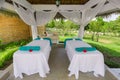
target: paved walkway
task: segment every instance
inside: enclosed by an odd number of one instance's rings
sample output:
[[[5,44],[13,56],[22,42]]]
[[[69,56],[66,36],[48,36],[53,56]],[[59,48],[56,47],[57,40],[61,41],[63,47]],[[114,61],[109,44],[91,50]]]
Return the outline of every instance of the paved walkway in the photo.
[[[24,78],[23,79],[17,78],[15,79],[14,75],[13,74],[13,67],[11,66],[12,67],[10,73],[11,73],[9,79],[10,80],[75,80],[75,77],[74,76],[68,77],[69,72],[67,68],[68,68],[69,64],[69,61],[64,48],[63,49],[60,45],[58,46],[59,45],[54,45],[51,52],[49,60],[49,65],[51,70],[49,74],[48,74],[46,78],[41,78],[38,74],[34,74],[29,76],[24,74]],[[105,77],[96,77],[91,73],[84,73],[80,72],[79,79],[80,80],[118,80],[112,75],[111,74],[108,70],[106,70]]]
[[[110,72],[115,76],[116,76],[117,79],[120,80],[120,68],[110,68]]]

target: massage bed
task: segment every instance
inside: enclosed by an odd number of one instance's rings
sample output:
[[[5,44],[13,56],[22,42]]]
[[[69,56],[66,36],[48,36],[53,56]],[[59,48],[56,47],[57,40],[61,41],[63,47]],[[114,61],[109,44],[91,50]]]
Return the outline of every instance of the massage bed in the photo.
[[[85,50],[81,51],[76,51],[76,48],[80,49],[81,48],[87,48],[89,49],[93,47],[81,40],[66,40],[65,45],[66,45],[65,48],[66,52],[70,62],[70,64],[68,68],[69,72],[70,70],[69,76],[73,75],[74,74],[76,79],[80,78],[79,77],[79,71],[84,72],[93,72],[93,73],[97,78],[99,75],[104,77],[105,72],[104,65],[104,58],[102,53],[97,50],[90,51],[88,50],[89,51]]]
[[[20,49],[15,52],[13,56],[13,63],[14,71],[14,75],[17,79],[17,77],[23,78],[23,77],[22,73],[29,75],[37,73],[39,73],[40,77],[46,77],[46,74],[49,73],[50,69],[48,63],[48,61],[51,49],[50,41],[48,40],[33,40],[33,41],[29,43],[26,45],[24,46],[36,46],[40,47],[40,50],[35,50],[37,51],[32,50],[28,50],[24,49],[25,50],[20,50]]]

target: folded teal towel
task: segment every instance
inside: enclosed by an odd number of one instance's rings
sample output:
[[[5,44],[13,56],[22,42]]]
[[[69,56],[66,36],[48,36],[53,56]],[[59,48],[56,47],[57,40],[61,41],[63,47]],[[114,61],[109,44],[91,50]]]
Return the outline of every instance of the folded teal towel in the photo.
[[[78,52],[81,52],[85,50],[88,51],[95,51],[97,49],[93,47],[78,47],[74,49]]]
[[[65,38],[64,45],[64,49],[66,46],[66,41],[75,39],[76,40],[83,41],[79,38],[67,38],[66,40]]]
[[[19,49],[19,50],[24,51],[29,51],[30,50],[35,51],[39,51],[40,50],[40,46],[21,46]]]
[[[49,40],[50,42],[50,46],[52,46],[52,40],[49,38],[42,38],[45,40]]]

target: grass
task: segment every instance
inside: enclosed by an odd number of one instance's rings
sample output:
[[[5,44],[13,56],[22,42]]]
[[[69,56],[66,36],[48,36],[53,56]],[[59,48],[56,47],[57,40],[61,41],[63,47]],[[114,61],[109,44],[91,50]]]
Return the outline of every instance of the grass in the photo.
[[[105,60],[105,65],[106,63],[108,67],[109,66],[111,68],[120,68],[120,64],[115,62],[116,61],[109,60]]]
[[[119,48],[120,51],[120,47],[118,46],[113,45],[112,47],[112,44],[106,45],[108,44],[103,44],[101,43],[88,40],[83,39],[85,40],[84,41],[95,47],[99,50],[104,53],[106,53],[111,56],[120,57],[120,52],[115,48]],[[113,48],[113,46],[114,46],[114,47]]]
[[[74,38],[76,36],[59,36],[59,40],[60,42],[64,42],[66,40],[64,39],[70,38]]]
[[[120,38],[116,37],[106,36],[100,36],[99,42],[92,41],[91,42],[90,37],[85,37],[84,41],[97,48],[98,50],[102,52],[104,56],[107,55],[105,58],[105,65],[106,63],[109,67],[114,68],[120,68],[120,64],[119,59],[120,61],[119,57],[120,59],[120,42],[119,44]]]
[[[90,36],[86,36],[88,37],[85,36],[85,37],[83,40],[93,46],[97,48],[98,50],[107,55],[110,57],[113,57],[120,58],[120,42],[119,44],[120,38],[117,37],[103,36],[100,37],[99,42],[91,41]],[[5,45],[1,45],[0,48],[0,68],[2,68],[5,64],[5,62],[12,59],[13,54],[18,48],[20,46],[27,44],[30,40],[28,41],[22,40],[18,42],[12,42]],[[120,69],[120,63],[116,63],[118,62],[112,60],[108,58],[106,60],[105,58],[105,63],[110,67],[117,68],[119,67]],[[72,38],[75,36],[59,36],[60,41],[63,42],[65,42],[63,41],[67,38]]]
[[[83,40],[91,45],[95,47],[105,55],[107,55],[107,57],[105,57],[105,65],[106,63],[109,67],[114,68],[120,68],[120,63],[116,61],[115,61],[111,58],[116,58],[117,61],[117,58],[120,58],[120,41],[119,43],[120,39],[120,38],[116,37],[106,36],[100,36],[99,42],[92,41],[90,36],[87,35],[86,37],[86,34]],[[59,37],[60,41],[64,42],[63,41],[67,38],[72,38],[75,36],[61,36]]]
[[[120,49],[116,50],[116,46],[118,48],[120,48],[119,46],[117,46],[114,44],[115,47],[111,46],[113,45],[111,44],[108,45],[97,42],[92,41],[88,40],[83,40],[85,41],[91,45],[95,47],[100,51],[102,52],[104,56],[107,55],[107,57],[105,57],[105,65],[106,63],[109,67],[114,68],[120,68],[120,63],[117,61],[114,61],[112,58],[116,58],[116,59],[117,60],[118,57],[119,59],[120,57],[120,52],[117,50],[120,50]]]
[[[30,39],[28,40],[22,40],[15,42],[11,42],[7,44],[1,45],[0,46],[0,69],[3,69],[4,66],[6,66],[6,62],[10,60],[12,60],[14,52],[18,50],[19,47],[26,44],[32,40]]]
[[[120,42],[119,44],[120,39],[117,37],[103,36],[101,36],[99,42],[95,42],[90,40],[89,38],[86,38],[83,40],[90,44],[97,47],[100,51],[105,52],[109,55],[111,56],[120,57]]]
[[[17,49],[18,51],[18,47],[11,49],[7,49],[4,51],[3,51],[1,56],[0,57],[0,68],[3,68],[5,65],[6,61],[8,61],[12,59],[13,58],[13,54]]]

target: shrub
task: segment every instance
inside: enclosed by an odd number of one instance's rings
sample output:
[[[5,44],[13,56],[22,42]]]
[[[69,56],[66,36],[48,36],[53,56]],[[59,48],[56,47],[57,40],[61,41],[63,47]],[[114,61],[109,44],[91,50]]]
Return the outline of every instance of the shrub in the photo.
[[[106,63],[109,67],[114,68],[120,68],[120,64],[118,60],[118,62],[113,60],[111,60],[113,59],[109,57],[115,57],[113,58],[117,57],[115,58],[120,57],[119,52],[118,52],[112,48],[112,49],[103,45],[103,44],[98,43],[94,42],[87,42],[94,47],[95,47],[100,51],[104,54],[102,55],[105,55],[105,65]],[[113,48],[113,45],[112,46]]]
[[[6,61],[11,60],[13,57],[13,53],[19,48],[14,48],[12,49],[6,50],[3,54],[2,56],[1,54],[0,61],[0,68],[4,67]]]
[[[0,46],[2,41],[0,38]]]
[[[1,69],[4,65],[5,60],[4,59],[1,55],[0,60],[0,67]]]
[[[18,50],[19,47],[23,45],[25,45],[31,41],[31,39],[27,40],[22,40],[15,42],[11,42],[7,44],[1,45],[0,46],[1,51],[0,52],[1,52],[0,55],[0,68],[3,68],[5,65],[6,61],[12,60],[14,52],[17,50]],[[2,48],[2,49],[1,50],[1,48]]]
[[[70,34],[69,33],[65,33],[64,36],[69,36]]]
[[[2,40],[0,38],[0,52],[4,50],[4,48],[5,50],[4,45],[2,45]]]
[[[105,63],[106,64],[111,68],[120,68],[120,64],[119,64],[115,62],[110,60],[106,60]]]

